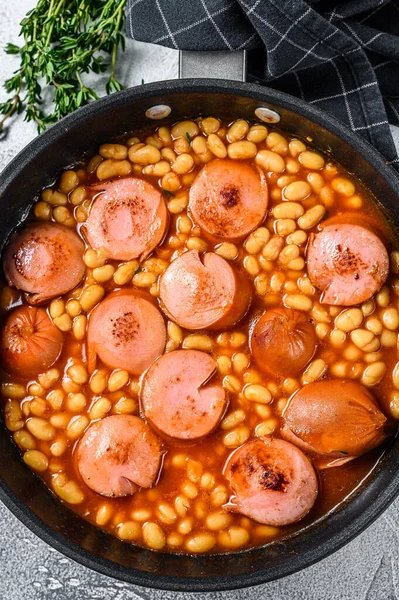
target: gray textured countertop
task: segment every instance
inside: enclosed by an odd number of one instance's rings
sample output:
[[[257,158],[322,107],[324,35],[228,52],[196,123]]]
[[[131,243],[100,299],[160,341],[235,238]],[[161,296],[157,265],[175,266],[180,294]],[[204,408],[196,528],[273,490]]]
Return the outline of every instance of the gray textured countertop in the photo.
[[[399,600],[399,499],[383,516],[358,538],[329,558],[299,573],[273,583],[233,592],[224,592],[201,595],[219,600],[265,599],[316,600]],[[136,598],[144,598],[149,600],[186,599],[197,595],[154,591],[125,584],[98,574],[73,562],[40,540],[23,525],[0,503],[0,600],[132,600]],[[131,85],[140,84],[143,78],[146,82],[177,77],[177,51],[130,42],[120,68],[122,79]],[[28,9],[35,4],[36,0],[0,1],[0,35],[1,45],[7,41],[17,42],[18,24]],[[0,140],[0,171],[36,134],[35,126],[19,119],[5,138]],[[0,53],[0,82],[11,74],[17,63]],[[0,101],[4,97],[0,90]]]

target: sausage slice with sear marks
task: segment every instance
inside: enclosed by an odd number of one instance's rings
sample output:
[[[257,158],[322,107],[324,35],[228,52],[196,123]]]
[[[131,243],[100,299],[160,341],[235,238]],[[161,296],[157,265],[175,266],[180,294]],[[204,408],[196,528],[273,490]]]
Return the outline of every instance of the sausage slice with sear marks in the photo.
[[[133,494],[138,487],[150,488],[156,480],[161,465],[162,453],[161,441],[141,418],[130,415],[112,415],[94,423],[86,430],[77,447],[76,454],[76,460],[77,468],[86,485],[95,492],[104,496],[113,497],[121,497]]]
[[[70,291],[80,283],[85,271],[85,265],[83,259],[84,245],[79,236],[68,228],[58,224],[41,222],[28,224],[24,229],[12,235],[5,251],[3,263],[6,278],[10,284],[27,293],[27,300],[32,304],[38,304]]]
[[[310,236],[307,252],[307,264],[309,278],[313,285],[322,290],[321,302],[332,305],[351,306],[367,301],[380,289],[387,279],[389,267],[389,259],[387,251],[379,236],[362,224],[329,222],[328,220],[320,226],[320,231]]]
[[[88,364],[90,373],[94,370],[97,356],[109,367],[125,369],[134,375],[139,375],[148,368],[153,361],[163,352],[166,341],[166,330],[164,321],[160,312],[153,302],[150,295],[137,290],[125,290],[112,293],[94,309],[89,318],[88,335]]]
[[[106,257],[117,260],[128,260],[139,257],[143,260],[163,240],[168,224],[168,214],[165,202],[161,194],[156,188],[146,181],[138,178],[129,177],[122,179],[99,184],[91,188],[96,194],[83,230],[90,245],[97,250],[101,248]]]
[[[234,495],[225,509],[241,513],[261,523],[274,526],[287,525],[299,521],[310,511],[316,499],[318,491],[318,486],[316,474],[308,458],[295,446],[290,443],[279,439],[263,438],[248,441],[242,446],[235,450],[228,460],[224,470],[224,474],[230,483]]]
[[[237,272],[226,260],[214,253],[207,253],[202,256],[195,249],[182,254],[172,262],[160,278],[160,295],[161,307],[168,316],[181,326],[187,329],[209,329],[216,330],[231,326],[241,319],[248,310],[251,299],[251,290],[247,277],[244,275],[239,278]]]
[[[158,431],[168,436],[180,439],[190,440],[204,437],[213,431],[220,421],[224,414],[227,406],[227,395],[220,383],[211,379],[216,370],[216,361],[206,353],[195,350],[178,350],[162,356],[153,363],[143,378],[141,394],[141,406],[145,416]]]
[[[206,164],[199,173],[190,189],[189,198],[189,209],[196,224],[200,226],[206,236],[215,241],[224,241],[229,240],[233,242],[241,241],[263,221],[266,215],[268,203],[268,188],[263,172],[258,171],[245,163],[227,159],[216,159]]]

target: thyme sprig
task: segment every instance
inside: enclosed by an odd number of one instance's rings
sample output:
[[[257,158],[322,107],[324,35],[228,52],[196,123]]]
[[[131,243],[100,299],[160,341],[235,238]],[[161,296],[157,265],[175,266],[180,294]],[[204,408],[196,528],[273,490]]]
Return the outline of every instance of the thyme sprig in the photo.
[[[122,89],[122,85],[115,76],[115,70],[118,48],[125,49],[125,41],[122,30],[126,0],[39,0],[35,8],[28,13],[21,23],[21,32],[24,42],[21,47],[8,43],[5,48],[5,52],[10,55],[20,55],[20,66],[3,85],[10,97],[0,105],[0,133],[4,124],[13,114],[25,112],[25,121],[36,121],[39,132],[71,112],[98,97],[95,91],[84,83],[84,74],[91,72],[98,74],[109,72],[109,77],[105,87],[108,94]],[[52,96],[52,106],[46,113],[43,109],[43,99],[42,95],[44,88],[51,90]]]

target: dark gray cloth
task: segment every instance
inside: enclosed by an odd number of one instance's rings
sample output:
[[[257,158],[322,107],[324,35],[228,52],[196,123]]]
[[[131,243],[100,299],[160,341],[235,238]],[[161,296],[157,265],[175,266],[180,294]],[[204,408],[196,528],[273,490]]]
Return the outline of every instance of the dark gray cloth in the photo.
[[[172,0],[129,0],[127,22],[129,33],[136,40],[155,43],[177,49],[196,50],[249,50],[248,79],[293,94],[332,114],[370,141],[386,158],[388,162],[399,168],[399,162],[388,123],[399,125],[399,0]]]

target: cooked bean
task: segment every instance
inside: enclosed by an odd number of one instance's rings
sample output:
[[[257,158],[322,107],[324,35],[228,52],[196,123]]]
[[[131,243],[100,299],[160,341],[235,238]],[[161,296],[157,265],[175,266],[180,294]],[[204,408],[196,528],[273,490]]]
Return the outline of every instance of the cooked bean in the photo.
[[[103,266],[95,268],[92,273],[94,279],[99,283],[103,283],[111,280],[113,277],[115,270],[115,269],[112,265],[108,264]]]
[[[238,248],[233,243],[225,242],[215,248],[215,253],[219,255],[223,258],[227,260],[234,260],[237,258],[238,254]]]
[[[242,409],[238,409],[225,416],[220,425],[223,430],[229,430],[235,427],[246,419],[245,413]]]
[[[355,192],[355,187],[351,181],[343,177],[334,177],[331,182],[331,186],[334,191],[338,193],[348,197],[352,196]]]
[[[241,547],[248,543],[250,536],[249,532],[243,527],[233,526],[226,531],[223,531],[219,534],[218,539],[219,543],[223,546],[230,549],[237,548]]]
[[[266,141],[266,146],[275,153],[285,155],[288,151],[288,144],[286,139],[280,134],[276,132],[272,132],[267,135]]]
[[[207,146],[214,155],[219,158],[225,158],[227,155],[227,149],[220,137],[215,134],[209,134],[207,141]]]
[[[302,379],[302,384],[307,384],[316,381],[322,377],[325,373],[327,369],[327,363],[322,359],[317,359],[312,361],[306,369],[303,374]]]
[[[397,362],[393,370],[392,375],[392,381],[395,388],[399,390],[399,362]]]
[[[255,435],[258,437],[262,437],[271,435],[274,432],[278,425],[278,420],[274,418],[270,418],[265,421],[257,425],[255,429]]]
[[[58,436],[53,442],[50,447],[50,451],[53,456],[59,457],[63,455],[67,449],[68,445],[66,439],[62,436]]]
[[[274,236],[267,242],[262,251],[262,256],[268,260],[273,261],[277,259],[284,245],[284,238],[279,235]]]
[[[96,172],[97,178],[101,181],[111,179],[120,176],[126,176],[130,174],[131,170],[131,163],[127,160],[122,160],[106,159],[101,162],[98,166]]]
[[[199,134],[199,129],[197,124],[193,121],[186,120],[178,123],[174,125],[171,129],[171,134],[174,139],[182,138],[186,139],[187,133],[191,139]]]
[[[104,397],[101,397],[95,401],[91,408],[89,412],[89,417],[91,420],[95,420],[104,418],[107,413],[111,410],[112,406],[111,401]]]
[[[37,219],[47,221],[51,219],[52,213],[52,209],[50,205],[46,202],[42,201],[39,201],[35,203],[34,208],[34,214]]]
[[[186,336],[182,344],[182,348],[187,349],[201,350],[207,352],[211,352],[213,348],[213,339],[205,334],[191,334]]]
[[[367,347],[375,338],[374,333],[365,329],[359,328],[354,330],[353,330],[351,334],[351,338],[353,342],[358,348],[363,349]]]
[[[216,133],[220,127],[220,122],[217,118],[210,117],[203,119],[200,124],[200,126],[204,132],[208,136],[213,133]]]
[[[224,388],[228,391],[232,393],[237,393],[241,391],[242,385],[240,379],[234,375],[229,374],[224,377],[222,384]]]
[[[272,400],[272,396],[269,390],[265,386],[256,384],[254,384],[245,386],[244,390],[243,390],[245,398],[253,402],[265,404],[269,404]]]
[[[256,155],[255,162],[266,171],[270,171],[276,173],[282,173],[285,169],[285,162],[283,158],[278,154],[269,150],[260,150]]]
[[[284,236],[282,237],[289,236],[296,231],[297,226],[296,222],[292,219],[281,219],[277,221],[276,220],[275,227],[276,233],[280,236]]]
[[[139,538],[141,533],[141,528],[138,522],[131,521],[128,521],[121,523],[117,526],[116,531],[117,536],[121,539],[127,541],[131,541],[135,540]]]
[[[308,182],[302,181],[294,181],[287,185],[284,190],[284,196],[287,200],[295,202],[304,199],[311,194],[311,188]]]
[[[21,448],[25,450],[34,450],[36,447],[36,443],[34,438],[27,430],[20,429],[14,433],[13,438],[17,445]]]
[[[284,305],[288,308],[292,308],[298,310],[304,311],[308,311],[312,308],[312,303],[311,299],[306,296],[302,294],[286,294],[283,298]]]
[[[104,144],[100,146],[99,153],[103,158],[108,159],[115,159],[119,160],[126,159],[128,155],[128,150],[126,146],[121,144]]]
[[[37,450],[28,450],[24,453],[23,458],[24,462],[32,469],[40,472],[47,470],[48,466],[48,459],[44,453]]]
[[[384,308],[388,306],[390,301],[389,290],[388,286],[384,285],[381,289],[377,294],[376,297],[376,301],[378,305],[379,306]]]
[[[67,435],[69,439],[75,440],[79,438],[83,433],[86,428],[89,424],[89,419],[84,415],[80,415],[82,416],[75,417],[71,419],[67,427]]]
[[[229,128],[227,132],[227,138],[230,143],[233,143],[243,139],[247,134],[249,130],[249,124],[245,120],[241,119],[234,122]]]
[[[365,368],[363,374],[361,378],[361,382],[367,387],[371,387],[378,384],[384,376],[386,372],[386,366],[384,362],[377,361],[371,364]]]
[[[323,205],[318,204],[314,206],[305,212],[303,216],[298,219],[298,225],[301,229],[306,230],[310,229],[316,225],[321,221],[324,216],[326,211]]]
[[[304,151],[299,155],[298,159],[302,166],[308,169],[319,170],[324,167],[325,161],[323,157],[315,152],[309,151]]]
[[[263,125],[259,124],[254,124],[256,125],[251,126],[247,134],[246,138],[250,141],[254,142],[255,143],[259,143],[265,140],[268,134],[268,132],[267,128]]]
[[[257,152],[257,146],[252,142],[245,140],[237,141],[230,144],[227,149],[228,154],[229,158],[234,159],[243,160],[252,158],[256,156]]]
[[[390,411],[392,415],[395,419],[399,419],[399,394],[395,393],[392,398],[390,404]]]
[[[247,441],[250,436],[250,431],[248,427],[244,424],[240,424],[235,428],[224,435],[223,440],[223,444],[228,448],[235,448],[241,445],[246,441]]]
[[[216,542],[214,535],[210,533],[199,533],[192,537],[187,540],[185,546],[186,550],[191,553],[201,553],[206,552],[212,549]]]
[[[206,527],[212,531],[222,530],[229,526],[231,522],[232,518],[230,514],[217,511],[215,511],[208,514],[205,521]]]
[[[52,486],[55,492],[61,499],[70,504],[81,504],[85,497],[82,491],[76,482],[72,480],[68,480],[64,474],[60,474],[53,477],[52,482]]]
[[[181,153],[172,164],[171,169],[176,173],[180,175],[188,173],[193,168],[194,164],[194,160],[191,155],[186,153]]]
[[[294,202],[284,202],[279,204],[273,208],[273,216],[277,219],[296,219],[303,215],[304,211],[305,212],[303,207],[301,204]]]
[[[360,327],[363,321],[363,314],[361,310],[357,308],[351,308],[345,310],[338,315],[335,320],[335,326],[339,329],[345,332],[349,332]]]
[[[51,441],[54,437],[56,433],[55,428],[46,420],[42,418],[38,417],[32,417],[25,423],[30,433],[37,439],[44,441]]]
[[[305,151],[306,151],[306,147],[304,143],[300,140],[296,139],[289,141],[289,150],[292,156],[296,157],[301,153]]]

